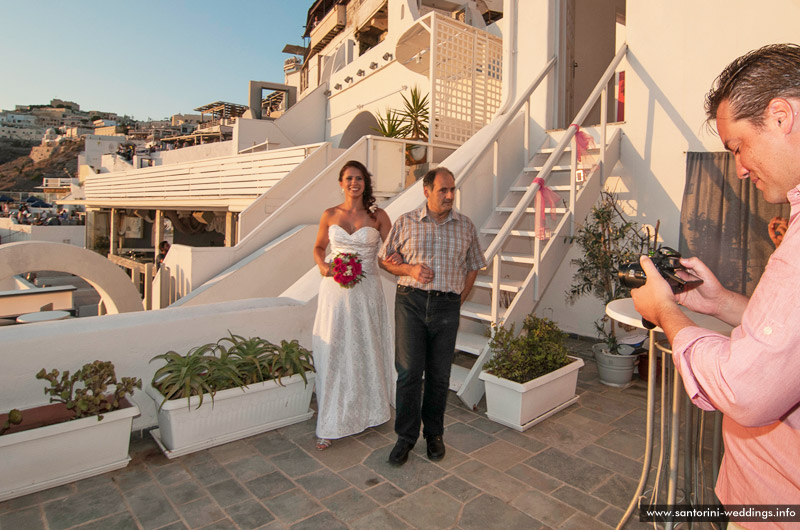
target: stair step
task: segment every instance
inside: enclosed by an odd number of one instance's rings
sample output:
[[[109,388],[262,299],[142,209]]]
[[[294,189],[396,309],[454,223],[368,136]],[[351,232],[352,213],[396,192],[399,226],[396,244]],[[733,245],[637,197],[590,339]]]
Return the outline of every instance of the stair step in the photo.
[[[489,305],[480,304],[472,302],[464,302],[461,307],[461,315],[464,316],[486,321],[492,322],[491,309]]]
[[[532,255],[517,253],[507,253],[505,252],[500,254],[501,261],[508,262],[519,263],[534,264],[535,262],[534,258]]]
[[[483,349],[488,343],[489,338],[483,335],[472,333],[459,331],[456,340],[456,349],[468,353],[475,355],[479,355]]]
[[[552,190],[557,192],[560,191],[570,191],[570,185],[554,185],[552,186],[547,186]],[[511,186],[508,191],[521,192],[526,192],[529,187],[527,186]]]
[[[520,291],[523,284],[523,280],[518,280],[505,278],[500,280],[500,290],[516,293]],[[484,288],[491,288],[492,284],[492,277],[487,275],[478,275],[473,286]]]
[[[510,213],[516,208],[513,206],[500,206],[495,209],[499,213]],[[557,213],[562,214],[567,212],[567,208],[563,207],[557,207],[553,209]],[[535,208],[531,207],[525,208],[525,213],[535,213]],[[545,209],[547,213],[552,212],[550,208],[546,207]]]
[[[470,372],[470,369],[456,364],[452,364],[451,369],[449,387],[450,390],[458,392],[462,387],[466,379]]]
[[[523,169],[523,172],[534,172],[539,173],[545,166],[528,166]],[[552,171],[571,171],[571,165],[557,165],[552,167]],[[586,169],[579,165],[576,169]]]
[[[522,230],[514,229],[509,232],[509,236],[526,237],[536,237],[536,230]],[[484,228],[480,230],[480,234],[489,235],[495,235],[500,232],[500,228]]]
[[[538,153],[549,154],[554,152],[555,151],[555,147],[551,147],[547,148],[543,148],[538,151]],[[594,147],[586,149],[586,152],[599,152],[599,147]],[[565,153],[570,152],[572,151],[571,146],[567,146],[564,151]]]

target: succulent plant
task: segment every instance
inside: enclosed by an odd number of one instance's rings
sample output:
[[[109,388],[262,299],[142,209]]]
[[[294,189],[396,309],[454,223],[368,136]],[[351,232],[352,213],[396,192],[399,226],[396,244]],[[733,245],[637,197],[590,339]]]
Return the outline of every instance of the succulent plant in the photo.
[[[204,394],[209,393],[213,402],[216,391],[272,380],[281,385],[281,377],[299,374],[307,384],[305,372],[314,370],[310,351],[302,347],[297,340],[281,342],[280,347],[260,337],[245,338],[229,331],[229,335],[216,342],[193,348],[185,356],[173,351],[155,356],[151,361],[162,360],[167,363],[156,371],[151,384],[165,396],[160,406],[170,399],[188,398],[195,395],[199,396],[198,408],[202,404]]]
[[[21,423],[23,419],[22,413],[17,409],[12,409],[8,414],[6,421],[0,427],[0,435],[4,434],[12,425],[16,425]]]
[[[99,420],[103,419],[103,413],[119,409],[121,405],[121,401],[127,394],[133,394],[135,388],[142,388],[142,379],[126,377],[117,380],[113,363],[96,360],[92,363],[87,363],[71,376],[69,371],[59,372],[56,368],[48,372],[43,368],[36,375],[36,379],[43,379],[50,382],[50,387],[44,389],[45,394],[50,396],[50,402],[64,403],[67,409],[73,411],[75,415],[75,419],[97,415]]]
[[[215,391],[210,385],[209,377],[210,365],[217,359],[214,355],[215,345],[210,343],[193,348],[184,356],[174,351],[170,351],[153,357],[150,362],[159,359],[163,360],[167,363],[156,371],[152,380],[152,386],[160,391],[165,397],[161,405],[170,399],[185,397],[189,400],[192,395],[200,395],[200,402],[198,406],[202,405],[203,393],[209,393],[213,395]]]

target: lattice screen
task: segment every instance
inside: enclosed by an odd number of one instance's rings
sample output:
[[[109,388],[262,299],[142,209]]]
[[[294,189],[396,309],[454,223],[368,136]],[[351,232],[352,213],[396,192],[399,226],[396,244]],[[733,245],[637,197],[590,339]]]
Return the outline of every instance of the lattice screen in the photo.
[[[435,47],[435,64],[431,72],[433,88],[431,121],[432,125],[431,140],[449,143],[462,144],[491,120],[501,103],[502,73],[502,39],[468,25],[437,15],[433,40]]]

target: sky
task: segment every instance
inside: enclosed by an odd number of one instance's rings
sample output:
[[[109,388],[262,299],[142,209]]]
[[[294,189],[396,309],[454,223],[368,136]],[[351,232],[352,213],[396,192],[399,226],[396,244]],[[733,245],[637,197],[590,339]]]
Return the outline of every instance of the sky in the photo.
[[[225,2],[205,0],[78,0],[71,2],[51,0],[0,0],[0,109],[13,110],[16,105],[47,104],[54,98],[76,102],[83,111],[96,110],[132,116],[137,120],[162,119],[178,113],[194,113],[193,108],[219,100],[248,105],[248,81],[253,80],[283,83],[283,61],[291,56],[281,52],[285,44],[302,45],[307,12],[314,0],[229,0]]]

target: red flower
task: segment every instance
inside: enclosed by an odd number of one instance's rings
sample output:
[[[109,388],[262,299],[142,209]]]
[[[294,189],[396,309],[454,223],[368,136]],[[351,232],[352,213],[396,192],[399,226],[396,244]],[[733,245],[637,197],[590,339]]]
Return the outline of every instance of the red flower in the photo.
[[[331,263],[331,269],[334,274],[334,280],[344,288],[351,288],[358,284],[365,275],[361,261],[357,254],[349,253],[342,253],[335,255]]]

